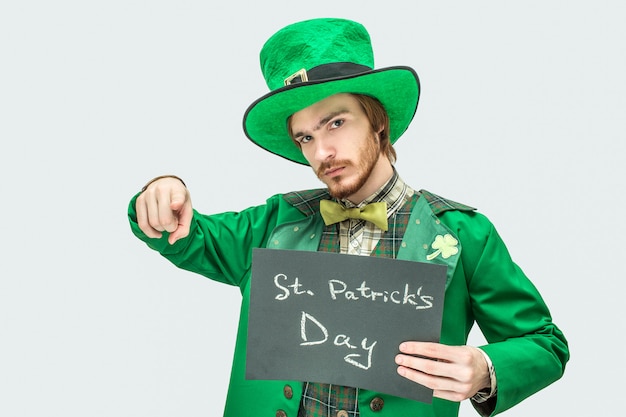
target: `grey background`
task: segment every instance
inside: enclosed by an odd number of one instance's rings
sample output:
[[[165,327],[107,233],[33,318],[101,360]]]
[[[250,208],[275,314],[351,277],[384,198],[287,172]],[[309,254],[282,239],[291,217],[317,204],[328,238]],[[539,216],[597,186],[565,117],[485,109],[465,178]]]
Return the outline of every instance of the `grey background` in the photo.
[[[238,210],[262,202],[273,193],[320,186],[310,171],[259,150],[242,135],[241,118],[246,106],[267,91],[258,66],[258,53],[265,39],[288,22],[322,16],[347,17],[364,23],[372,35],[378,67],[410,64],[420,74],[423,95],[413,124],[397,144],[399,173],[410,184],[477,207],[493,221],[518,262],[538,286],[570,342],[572,357],[564,378],[504,414],[509,417],[531,415],[622,416],[620,401],[623,363],[624,198],[624,116],[626,109],[626,71],[624,7],[620,1],[389,1],[243,2],[173,1],[24,1],[0,5],[0,178],[0,416],[220,416],[227,388],[240,298],[238,290],[175,268],[132,236],[125,216],[128,200],[150,177],[172,172],[186,179],[196,208],[204,212]],[[460,414],[476,415],[466,402]],[[478,331],[470,342],[481,344]]]

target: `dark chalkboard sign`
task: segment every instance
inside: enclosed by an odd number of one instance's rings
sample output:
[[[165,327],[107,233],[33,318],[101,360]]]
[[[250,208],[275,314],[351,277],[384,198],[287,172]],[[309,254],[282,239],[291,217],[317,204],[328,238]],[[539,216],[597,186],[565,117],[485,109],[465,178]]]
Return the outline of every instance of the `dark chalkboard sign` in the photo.
[[[246,375],[247,379],[290,380],[322,382],[363,388],[428,403],[432,402],[432,390],[397,375],[395,360],[400,342],[409,340],[438,342],[440,335],[447,267],[440,265],[391,259],[318,252],[266,249],[255,249],[253,253]]]

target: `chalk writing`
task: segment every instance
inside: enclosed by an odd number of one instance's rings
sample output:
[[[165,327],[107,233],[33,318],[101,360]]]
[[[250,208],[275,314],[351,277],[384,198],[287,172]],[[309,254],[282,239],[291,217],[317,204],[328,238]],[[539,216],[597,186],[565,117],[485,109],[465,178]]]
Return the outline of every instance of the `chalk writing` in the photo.
[[[328,338],[328,332],[326,328],[316,319],[311,315],[302,311],[301,322],[301,337],[304,342],[301,343],[302,346],[308,346],[313,345],[322,344],[326,342]],[[307,329],[307,321],[314,323],[321,332],[323,336],[323,338],[319,340],[309,341],[308,338],[306,329]]]
[[[347,300],[355,300],[364,299],[374,301],[380,301],[385,303],[390,302],[396,304],[414,306],[417,310],[431,308],[433,305],[433,297],[429,295],[423,295],[421,285],[416,291],[410,290],[409,284],[405,284],[403,291],[396,290],[392,291],[385,290],[376,291],[366,285],[366,281],[362,281],[359,287],[354,290],[347,290],[348,286],[345,282],[333,279],[328,281],[331,300],[337,300],[337,295],[342,295]]]
[[[367,281],[362,281],[359,286],[353,289],[348,289],[348,285],[343,281],[336,279],[330,279],[328,283],[329,294],[332,300],[344,299],[349,301],[366,300],[375,302],[390,303],[401,305],[408,305],[413,307],[417,310],[430,309],[433,305],[434,296],[424,294],[422,285],[415,290],[410,288],[410,284],[405,283],[403,289],[399,290],[375,290],[367,285]],[[287,300],[292,294],[298,296],[303,295],[312,296],[316,295],[312,290],[304,288],[297,276],[292,281],[284,274],[281,273],[274,276],[274,284],[281,292],[275,296],[276,300],[283,301]]]
[[[290,296],[291,292],[289,288],[293,289],[293,295],[301,295],[305,294],[313,297],[314,293],[310,290],[301,290],[302,285],[299,282],[298,276],[294,279],[293,283],[285,286],[279,284],[279,281],[287,281],[288,277],[284,274],[281,273],[274,276],[274,282],[275,286],[283,291],[283,293],[276,295],[275,299],[280,301],[284,301]]]
[[[303,341],[299,345],[304,346],[320,345],[326,343],[329,338],[329,331],[322,323],[310,314],[303,311],[301,317],[301,337]],[[377,343],[377,340],[368,345],[367,336],[361,340],[360,347],[367,353],[365,363],[359,361],[362,357],[362,353],[349,353],[344,357],[344,361],[351,365],[361,369],[368,370],[372,365],[372,358],[373,350]],[[339,347],[344,347],[351,350],[360,348],[359,346],[351,344],[351,337],[343,334],[337,334],[333,340],[333,345]],[[309,340],[309,329],[311,326],[307,323],[312,323],[318,331],[320,338],[315,340]]]

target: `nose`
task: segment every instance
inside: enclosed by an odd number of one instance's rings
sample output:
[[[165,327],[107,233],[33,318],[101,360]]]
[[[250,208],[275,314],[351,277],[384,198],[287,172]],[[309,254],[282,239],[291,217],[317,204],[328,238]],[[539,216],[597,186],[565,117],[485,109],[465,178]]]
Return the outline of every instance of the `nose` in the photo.
[[[324,162],[335,157],[336,151],[335,147],[332,140],[326,136],[321,135],[316,138],[315,143],[315,151],[314,156],[316,160],[320,162]]]

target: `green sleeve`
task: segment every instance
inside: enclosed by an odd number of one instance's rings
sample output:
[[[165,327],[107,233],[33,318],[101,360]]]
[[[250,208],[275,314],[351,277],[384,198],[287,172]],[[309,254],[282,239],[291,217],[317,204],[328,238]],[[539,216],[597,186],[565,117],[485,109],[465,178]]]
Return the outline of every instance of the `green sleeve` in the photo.
[[[303,217],[300,213],[285,203],[280,195],[271,196],[265,204],[248,208],[240,212],[228,212],[211,215],[201,214],[194,210],[189,235],[171,245],[167,241],[168,233],[164,232],[162,238],[154,239],[148,237],[138,228],[135,209],[136,195],[131,199],[128,209],[128,217],[133,234],[170,261],[177,267],[200,274],[213,280],[243,287],[249,277],[251,267],[252,249],[258,247],[265,247],[268,237],[275,226],[280,222]]]
[[[560,329],[553,323],[550,311],[536,287],[513,261],[504,243],[492,224],[482,214],[451,214],[452,220],[447,220],[455,225],[463,246],[462,255],[472,312],[475,320],[489,344],[481,347],[489,356],[494,365],[498,387],[496,398],[482,404],[475,404],[483,415],[494,415],[511,407],[562,377],[569,355],[568,343]]]

